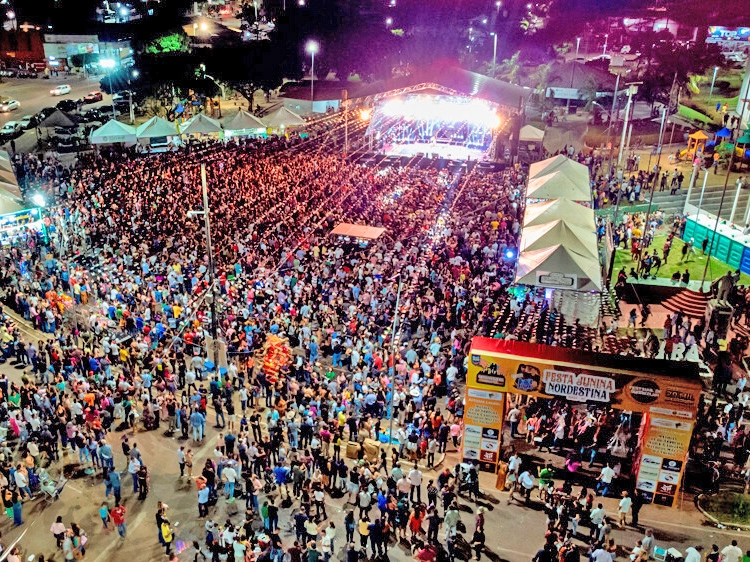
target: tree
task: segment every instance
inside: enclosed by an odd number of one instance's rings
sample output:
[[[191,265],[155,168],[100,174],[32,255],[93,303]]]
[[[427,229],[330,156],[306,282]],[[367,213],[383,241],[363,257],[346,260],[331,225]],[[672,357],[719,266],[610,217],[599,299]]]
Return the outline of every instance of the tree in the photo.
[[[516,51],[510,58],[504,59],[497,70],[498,76],[504,78],[509,82],[516,84],[521,74],[520,51]]]
[[[532,76],[537,94],[543,102],[546,98],[546,91],[549,83],[551,72],[552,62],[548,62],[537,67]]]
[[[183,33],[179,32],[175,32],[154,39],[147,43],[145,47],[145,52],[148,54],[156,54],[180,52],[188,52],[190,49],[190,42],[187,36]]]

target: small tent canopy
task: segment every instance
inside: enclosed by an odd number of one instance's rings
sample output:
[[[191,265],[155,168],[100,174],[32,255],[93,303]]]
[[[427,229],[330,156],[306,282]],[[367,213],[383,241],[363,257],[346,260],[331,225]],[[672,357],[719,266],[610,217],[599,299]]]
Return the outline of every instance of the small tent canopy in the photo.
[[[747,145],[745,144],[750,144],[750,130],[748,130],[735,142],[738,144]]]
[[[564,220],[566,223],[575,225],[590,229],[595,223],[594,214],[594,210],[574,202],[567,199],[555,199],[527,205],[525,209],[524,222],[524,227],[534,226],[548,223],[560,219]]]
[[[23,210],[25,207],[16,196],[0,188],[0,215],[4,215],[17,212]]]
[[[167,120],[157,116],[150,119],[136,129],[136,135],[138,139],[148,139],[162,137],[177,136],[178,133],[175,125]]]
[[[220,122],[207,116],[204,114],[197,114],[182,125],[181,130],[181,134],[203,134],[220,133],[223,129]]]
[[[76,122],[71,117],[71,116],[60,110],[56,109],[52,114],[38,124],[39,128],[56,127],[65,127],[67,128],[76,127]]]
[[[587,167],[570,159],[563,155],[558,155],[553,157],[531,164],[529,170],[529,179],[532,179],[555,172],[564,172],[571,180],[589,185],[589,171]]]
[[[562,220],[557,220],[549,223],[533,226],[524,226],[520,243],[520,252],[532,251],[546,248],[561,244],[567,249],[581,255],[598,259],[599,254],[596,234],[589,229],[577,225],[569,224]]]
[[[542,142],[545,134],[544,131],[530,125],[526,125],[520,129],[519,138],[520,142]]]
[[[341,223],[332,230],[331,234],[341,236],[347,236],[355,238],[370,240],[376,239],[384,233],[386,228],[373,227],[365,225],[360,225],[348,223]]]
[[[136,128],[113,119],[91,132],[89,140],[93,144],[103,144],[122,143],[135,144],[136,140]]]
[[[724,127],[714,135],[718,138],[726,138],[731,137],[731,132],[728,128]],[[692,134],[691,137],[692,139]]]
[[[274,129],[286,128],[305,125],[306,121],[301,117],[287,108],[283,106],[263,119],[265,126]]]
[[[523,252],[519,255],[515,281],[520,284],[583,291],[601,291],[602,287],[601,271],[598,258],[582,255],[566,248],[561,243],[554,246],[533,251]]]
[[[708,140],[708,136],[705,132],[701,130],[697,130],[697,131],[689,135],[689,138],[692,139],[700,141],[701,140]]]
[[[588,178],[588,170],[585,180],[571,178],[565,171],[555,171],[555,172],[537,177],[528,181],[526,197],[533,199],[553,199],[564,198],[573,201],[590,202],[592,198],[591,189]]]
[[[266,129],[266,124],[258,118],[250,113],[242,109],[240,109],[238,113],[231,119],[225,122],[224,126],[225,130],[234,131],[239,131],[261,129]]]

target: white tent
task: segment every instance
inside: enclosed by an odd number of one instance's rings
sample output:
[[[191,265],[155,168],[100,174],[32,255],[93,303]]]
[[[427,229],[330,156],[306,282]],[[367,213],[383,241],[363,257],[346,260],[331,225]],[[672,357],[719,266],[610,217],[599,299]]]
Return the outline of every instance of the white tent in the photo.
[[[564,220],[568,224],[572,224],[586,228],[592,228],[595,223],[594,210],[567,199],[555,199],[527,205],[525,209],[524,220],[524,227],[527,227],[545,224],[560,219]]]
[[[136,136],[138,140],[145,140],[162,137],[179,136],[175,125],[167,120],[157,116],[155,116],[140,126],[136,130]]]
[[[602,291],[601,271],[598,258],[582,255],[566,248],[562,243],[551,247],[520,253],[515,278],[516,283],[535,286],[583,291]]]
[[[21,199],[14,194],[9,192],[5,189],[0,188],[0,215],[4,215],[17,212],[22,210],[26,207],[21,203]]]
[[[542,142],[544,138],[545,133],[544,131],[530,125],[526,125],[520,129],[519,136],[519,140],[522,142]]]
[[[567,249],[584,256],[588,256],[598,260],[599,253],[596,234],[589,228],[567,223],[561,219],[549,223],[533,226],[524,226],[520,242],[520,253],[544,249],[557,245],[562,245]]]
[[[197,114],[182,125],[180,130],[181,134],[189,135],[190,134],[202,134],[221,133],[223,130],[222,126],[220,122],[207,116],[204,114]]]
[[[532,199],[557,199],[562,198],[574,201],[590,202],[592,199],[591,189],[588,177],[588,171],[585,166],[586,174],[585,180],[573,178],[567,173],[563,171],[556,171],[530,179],[527,186],[526,197]]]
[[[92,131],[89,139],[92,144],[111,144],[115,143],[136,144],[136,128],[113,119],[96,129]]]
[[[571,181],[583,183],[589,186],[589,171],[587,166],[576,162],[562,155],[559,155],[531,164],[529,168],[529,179],[533,179],[556,172],[563,172]]]
[[[287,128],[305,125],[306,121],[301,117],[287,108],[283,106],[263,119],[263,121],[268,128],[277,129]]]
[[[231,119],[225,122],[224,127],[226,131],[231,131],[232,135],[247,135],[255,133],[258,130],[264,130],[267,128],[266,124],[257,117],[242,109],[240,109],[238,113]]]

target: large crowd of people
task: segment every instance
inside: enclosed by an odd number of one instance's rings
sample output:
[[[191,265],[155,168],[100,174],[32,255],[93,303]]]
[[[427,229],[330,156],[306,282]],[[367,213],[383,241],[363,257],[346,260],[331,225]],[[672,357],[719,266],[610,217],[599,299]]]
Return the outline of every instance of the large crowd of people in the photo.
[[[368,167],[326,151],[318,140],[269,139],[208,143],[189,152],[142,156],[115,150],[82,155],[68,168],[51,156],[15,155],[15,164],[25,185],[47,195],[47,240],[30,231],[1,252],[2,303],[48,337],[32,342],[8,316],[0,328],[3,357],[27,368],[20,383],[0,375],[0,418],[18,450],[4,450],[0,491],[13,524],[23,526],[23,499],[36,493],[55,498],[73,473],[51,476],[61,459],[76,455],[80,469],[103,476],[102,507],[91,509],[125,541],[129,514],[140,506],[122,500],[124,480],[141,501],[149,497],[154,459],[139,449],[130,431],[159,429],[182,439],[176,457],[180,477],[194,480],[195,514],[205,532],[190,551],[194,559],[311,562],[328,560],[342,548],[348,561],[386,556],[390,544],[407,538],[416,560],[480,559],[485,550],[484,508],[477,504],[473,528],[462,521],[457,496],[479,500],[478,467],[462,463],[431,478],[425,475],[443,454],[460,446],[464,405],[458,383],[465,374],[470,337],[476,333],[496,336],[499,322],[510,309],[505,337],[524,337],[525,307],[540,308],[528,317],[562,322],[559,313],[530,298],[512,308],[505,290],[511,282],[523,212],[525,175],[520,169],[460,174],[437,168]],[[548,514],[547,542],[536,558],[575,560],[578,523],[590,526],[590,554],[611,549],[608,519],[597,510],[593,493],[548,489],[549,474],[509,452],[510,496],[528,500],[537,483]],[[626,429],[610,412],[564,412],[541,400],[531,409],[524,404],[524,433],[549,448],[569,439],[588,443],[566,459],[566,468],[595,460],[597,450]],[[79,525],[58,519],[51,530],[65,561],[84,557],[88,538]],[[157,503],[158,540],[170,560],[175,559],[175,530],[167,504]],[[367,241],[330,234],[341,221],[384,227],[381,237]],[[203,219],[188,212],[203,211],[200,162],[206,165],[214,258],[207,252]],[[205,350],[214,325],[225,342],[228,362],[222,369]],[[586,332],[549,332],[543,337],[554,344],[592,346]],[[289,360],[271,369],[263,360],[272,339],[289,350]],[[325,505],[343,496],[348,506],[342,518],[330,517]],[[709,434],[737,417],[705,418]],[[388,442],[390,431],[398,446],[373,449],[372,442]],[[635,553],[653,552],[647,535]],[[212,439],[216,444],[207,456],[200,450]],[[608,456],[601,473],[612,479],[610,466]],[[633,494],[633,519],[641,500]],[[297,540],[283,538],[287,527]]]

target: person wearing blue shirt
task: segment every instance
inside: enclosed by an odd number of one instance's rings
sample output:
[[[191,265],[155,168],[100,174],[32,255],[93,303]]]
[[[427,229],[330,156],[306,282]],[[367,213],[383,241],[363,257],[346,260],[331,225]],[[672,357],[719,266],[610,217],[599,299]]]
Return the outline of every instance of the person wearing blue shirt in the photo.
[[[111,486],[112,490],[115,500],[115,504],[119,505],[121,497],[121,482],[120,473],[115,470],[111,470],[109,473],[108,479]]]
[[[281,494],[282,485],[288,497],[289,495],[287,484],[290,470],[287,466],[281,464],[276,466],[273,470],[277,486],[278,486]]]
[[[193,429],[192,430],[193,440],[200,443],[203,439],[203,430],[205,423],[205,419],[202,414],[195,410],[190,417],[190,424]]]
[[[207,486],[202,489],[198,491],[198,497],[199,517],[203,518],[207,516],[208,512],[208,508],[209,494],[210,490]]]

